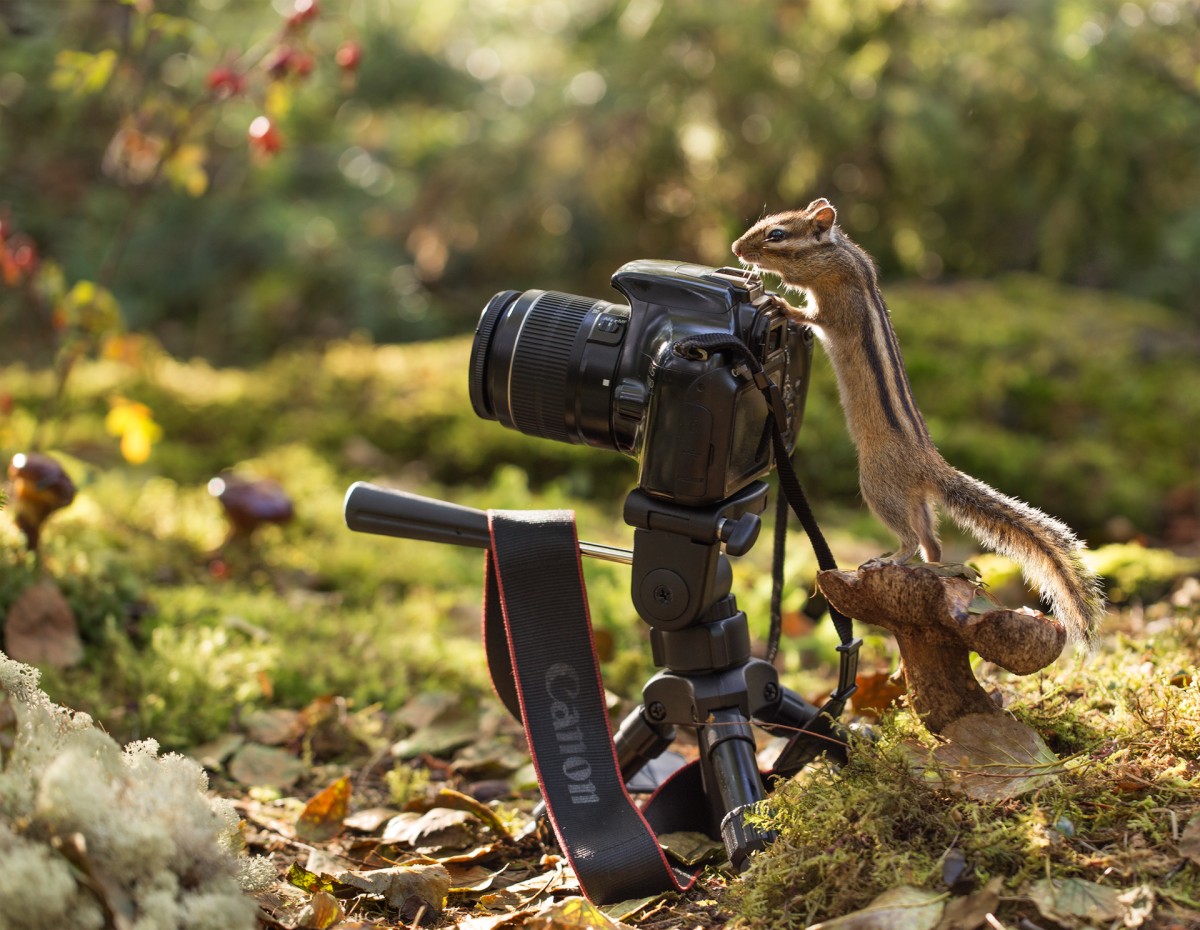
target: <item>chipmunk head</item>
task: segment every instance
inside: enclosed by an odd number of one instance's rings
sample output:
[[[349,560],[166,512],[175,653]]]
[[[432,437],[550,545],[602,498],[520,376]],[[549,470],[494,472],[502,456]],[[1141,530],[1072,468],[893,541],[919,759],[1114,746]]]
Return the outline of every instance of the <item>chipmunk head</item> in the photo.
[[[823,256],[829,254],[839,235],[836,225],[837,214],[835,209],[824,197],[814,201],[802,210],[779,213],[760,220],[738,239],[732,246],[733,253],[745,264],[780,275],[786,283],[799,287],[807,286],[811,277],[820,275]]]

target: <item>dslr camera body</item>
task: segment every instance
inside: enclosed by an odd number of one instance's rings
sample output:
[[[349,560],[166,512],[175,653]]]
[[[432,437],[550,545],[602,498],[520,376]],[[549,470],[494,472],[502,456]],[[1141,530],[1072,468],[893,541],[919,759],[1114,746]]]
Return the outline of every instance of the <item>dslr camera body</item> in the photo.
[[[491,298],[480,316],[470,357],[470,399],[477,415],[534,436],[613,449],[639,460],[638,488],[652,497],[686,507],[712,506],[735,494],[772,469],[771,410],[744,363],[724,352],[678,352],[675,345],[688,337],[719,332],[742,340],[782,392],[787,421],[784,441],[790,451],[802,421],[813,351],[813,337],[809,328],[791,321],[754,272],[663,260],[637,260],[620,267],[611,280],[627,304],[545,290],[504,291]]]

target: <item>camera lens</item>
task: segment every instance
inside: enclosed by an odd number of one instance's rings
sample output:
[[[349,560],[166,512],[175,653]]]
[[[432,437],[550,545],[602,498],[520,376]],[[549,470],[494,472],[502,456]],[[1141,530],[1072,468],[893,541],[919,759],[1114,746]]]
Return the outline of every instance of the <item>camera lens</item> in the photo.
[[[611,401],[614,378],[628,321],[629,308],[601,300],[552,291],[533,290],[522,293],[507,291],[495,295],[483,309],[475,334],[470,363],[470,399],[477,415],[531,435],[562,441],[617,448],[611,423]]]

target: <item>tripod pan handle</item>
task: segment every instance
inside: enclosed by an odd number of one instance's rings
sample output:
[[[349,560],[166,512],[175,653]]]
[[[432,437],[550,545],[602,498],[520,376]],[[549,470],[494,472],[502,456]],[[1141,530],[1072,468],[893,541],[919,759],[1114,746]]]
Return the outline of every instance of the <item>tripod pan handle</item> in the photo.
[[[347,526],[354,531],[488,549],[490,543],[488,516],[484,511],[363,482],[355,482],[345,496],[344,513]]]

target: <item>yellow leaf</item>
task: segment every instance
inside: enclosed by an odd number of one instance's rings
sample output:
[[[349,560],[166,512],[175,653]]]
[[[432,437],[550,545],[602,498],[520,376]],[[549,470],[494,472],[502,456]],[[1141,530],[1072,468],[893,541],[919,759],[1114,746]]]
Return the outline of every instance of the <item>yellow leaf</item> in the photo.
[[[50,86],[55,90],[71,92],[77,95],[94,94],[104,89],[113,73],[118,59],[117,53],[111,49],[106,49],[94,54],[76,50],[67,49],[59,51],[55,58],[55,68],[49,79]]]
[[[108,289],[87,280],[80,280],[65,294],[59,308],[66,324],[94,337],[104,336],[119,329],[121,324],[120,307],[115,297]]]
[[[266,114],[274,123],[283,119],[291,109],[293,97],[292,89],[282,81],[273,81],[268,86],[264,104],[264,110]]]
[[[312,843],[322,842],[332,838],[342,831],[344,820],[348,813],[351,794],[351,783],[349,777],[341,777],[316,795],[307,803],[296,824],[296,836],[300,841]]]
[[[209,179],[204,166],[206,151],[202,146],[195,144],[186,144],[181,146],[164,165],[164,171],[168,179],[173,186],[184,191],[192,197],[202,196],[207,190]]]
[[[161,428],[153,419],[150,409],[144,404],[118,397],[113,399],[111,408],[105,420],[105,426],[109,434],[120,437],[120,449],[125,460],[132,464],[141,464],[148,460],[154,443],[160,439],[162,434]]]

